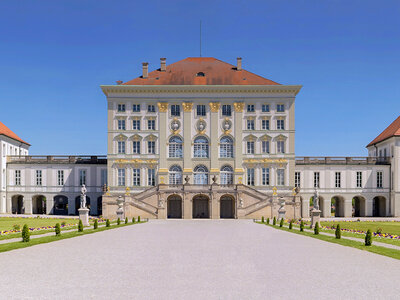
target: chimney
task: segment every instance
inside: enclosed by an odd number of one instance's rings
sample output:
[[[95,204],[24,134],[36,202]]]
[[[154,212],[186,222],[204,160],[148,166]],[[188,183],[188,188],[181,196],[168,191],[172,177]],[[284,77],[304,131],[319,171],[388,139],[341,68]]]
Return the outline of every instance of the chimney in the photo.
[[[239,57],[237,59],[237,71],[241,71],[242,69],[242,59],[243,58]]]
[[[142,64],[143,72],[142,77],[144,78],[148,78],[148,64],[147,62],[143,62]]]
[[[167,71],[166,70],[166,58],[160,58],[161,67],[160,71],[163,72]]]
[[[124,82],[120,80],[119,80],[115,82],[118,84],[116,85],[120,85]]]

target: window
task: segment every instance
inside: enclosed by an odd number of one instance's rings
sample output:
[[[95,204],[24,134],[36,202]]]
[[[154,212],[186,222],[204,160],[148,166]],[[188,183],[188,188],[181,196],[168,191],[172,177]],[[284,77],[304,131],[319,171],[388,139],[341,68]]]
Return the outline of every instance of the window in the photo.
[[[335,172],[335,188],[341,188],[341,173],[339,172]]]
[[[314,188],[319,188],[320,186],[320,173],[318,172],[314,172]]]
[[[125,169],[118,169],[118,186],[125,186]]]
[[[174,185],[182,184],[182,171],[181,167],[174,165],[176,166],[171,166],[170,170],[169,171],[169,184]]]
[[[377,188],[383,188],[383,173],[382,171],[378,171],[377,174]]]
[[[125,152],[125,141],[118,141],[118,154],[124,154]]]
[[[262,168],[262,185],[270,185],[270,169],[268,168]]]
[[[79,185],[81,186],[85,184],[86,186],[86,171],[85,169],[81,169],[80,171],[79,169]]]
[[[138,168],[134,168],[133,170],[132,168],[132,172],[133,186],[140,186],[140,169]]]
[[[225,116],[231,116],[232,112],[231,107],[231,105],[222,105],[222,115]]]
[[[57,185],[59,186],[63,186],[64,184],[64,170],[58,170],[57,173]]]
[[[222,185],[226,185],[233,184],[233,168],[230,166],[224,166],[221,168],[220,177],[220,184]]]
[[[270,108],[269,104],[263,104],[262,107],[262,112],[270,112]]]
[[[269,130],[270,128],[270,121],[267,119],[263,119],[262,122],[262,130]]]
[[[107,169],[101,169],[101,186],[107,185]]]
[[[201,165],[194,167],[193,177],[194,175],[194,184],[198,184],[200,185],[204,184],[204,185],[208,184],[208,170],[205,166]]]
[[[295,187],[300,187],[300,183],[301,177],[300,172],[295,172]]]
[[[135,119],[133,120],[132,121],[132,130],[140,130],[140,119]]]
[[[15,170],[15,184],[16,186],[20,186],[21,184],[21,170]]]
[[[255,130],[255,124],[254,120],[250,119],[248,119],[247,122],[247,130]]]
[[[197,137],[194,141],[194,157],[203,158],[208,158],[209,154],[208,155],[209,150],[209,146],[207,138],[200,136],[201,137]]]
[[[118,104],[117,111],[120,112],[125,112],[126,111],[125,104]]]
[[[267,140],[263,140],[261,146],[262,144],[262,153],[270,153],[270,142]]]
[[[362,172],[357,172],[356,175],[356,186],[357,188],[361,188],[362,186]]]
[[[174,136],[170,138],[169,143],[169,157],[172,158],[182,158],[183,156],[183,149],[182,151],[183,145],[182,140],[181,138],[177,136]]]
[[[284,186],[285,184],[285,176],[284,171],[286,170],[282,169],[277,169],[277,185],[280,186]]]
[[[277,112],[284,112],[285,111],[284,104],[277,104]]]
[[[255,184],[255,172],[254,168],[249,168],[251,169],[247,169],[247,185],[252,186],[256,185]]]
[[[38,186],[42,186],[42,170],[36,170],[36,185]]]
[[[135,112],[140,112],[140,104],[133,104],[132,107],[132,111]]]
[[[254,154],[255,147],[254,146],[254,142],[252,141],[247,141],[247,154]]]
[[[155,186],[155,169],[148,169],[148,186]]]
[[[180,116],[180,105],[171,105],[171,116]]]
[[[226,136],[225,136],[221,138],[220,143],[220,157],[223,158],[233,158],[233,141],[230,137]]]
[[[155,112],[155,105],[148,105],[148,112],[153,113],[151,112]]]
[[[197,116],[206,116],[206,106],[204,105],[197,105]]]
[[[148,150],[148,154],[155,154],[155,141],[149,141],[147,142]]]
[[[247,112],[255,112],[255,105],[253,104],[248,104],[247,107]]]
[[[118,130],[125,130],[126,128],[125,124],[125,120],[123,119],[118,119]]]
[[[278,119],[277,122],[277,130],[283,130],[285,129],[284,120],[285,119]]]
[[[140,154],[140,141],[133,141],[132,144],[132,153],[135,154]]]
[[[278,140],[277,143],[277,153],[285,153],[285,141],[283,140]]]
[[[155,120],[153,119],[149,119],[147,123],[148,127],[147,125],[148,128],[146,129],[151,130],[155,130]]]

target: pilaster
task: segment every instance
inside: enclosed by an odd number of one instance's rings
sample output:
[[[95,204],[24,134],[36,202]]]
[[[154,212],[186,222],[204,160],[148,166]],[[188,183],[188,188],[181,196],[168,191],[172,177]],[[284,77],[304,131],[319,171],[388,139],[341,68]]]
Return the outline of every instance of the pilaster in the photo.
[[[159,162],[158,183],[168,183],[168,178],[166,178],[168,174],[167,163],[167,131],[168,133],[167,121],[168,103],[160,102],[158,103],[159,115],[159,122],[158,126],[159,130]]]
[[[350,197],[346,197],[344,200],[344,217],[352,217],[352,198]]]
[[[241,184],[245,181],[244,177],[243,162],[242,164],[243,159],[242,155],[243,143],[242,133],[243,123],[242,125],[243,116],[244,102],[234,102],[234,122],[235,138],[234,145],[235,143],[234,152],[235,161],[234,178],[234,184]]]
[[[210,132],[210,164],[211,168],[210,171],[211,179],[213,175],[219,174],[218,155],[218,138],[219,132],[218,115],[220,106],[220,102],[210,102],[209,104],[211,113]]]
[[[192,113],[193,103],[187,102],[186,102],[182,104],[183,108],[183,139],[184,137],[183,146],[183,156],[184,158],[183,163],[183,167],[184,177],[187,175],[191,175],[193,171],[192,168],[192,159],[191,151],[192,145],[191,141],[192,139],[191,135],[192,123]],[[190,177],[190,181],[188,181],[192,184],[193,180],[192,176],[188,176]]]

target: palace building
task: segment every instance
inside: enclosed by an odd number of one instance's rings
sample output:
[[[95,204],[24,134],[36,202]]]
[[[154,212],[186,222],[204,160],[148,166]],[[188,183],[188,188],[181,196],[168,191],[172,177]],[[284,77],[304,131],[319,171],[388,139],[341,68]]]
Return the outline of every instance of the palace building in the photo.
[[[52,156],[38,157],[27,155],[29,146],[9,130],[1,141],[2,175],[1,180],[0,213],[23,213],[76,214],[81,184],[87,185],[91,214],[115,218],[118,198],[123,198],[126,217],[139,216],[151,218],[252,218],[277,216],[279,210],[284,210],[287,218],[308,217],[314,189],[318,188],[320,195],[319,202],[323,217],[338,216],[400,216],[400,118],[368,145],[368,157],[295,157],[295,100],[301,85],[283,85],[242,69],[242,59],[238,57],[235,66],[211,57],[192,57],[167,65],[165,58],[161,58],[159,68],[150,72],[148,63],[142,63],[142,75],[127,82],[118,81],[116,85],[101,85],[108,103],[108,150],[107,157]]]

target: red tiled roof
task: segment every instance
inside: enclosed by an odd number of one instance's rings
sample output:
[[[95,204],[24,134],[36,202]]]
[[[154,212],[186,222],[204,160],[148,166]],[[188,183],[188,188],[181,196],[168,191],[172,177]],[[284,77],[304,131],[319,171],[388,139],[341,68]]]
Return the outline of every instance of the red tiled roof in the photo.
[[[396,136],[400,136],[400,115],[396,120],[391,123],[386,129],[371,142],[366,146],[368,147],[374,145],[391,137]]]
[[[1,122],[0,123],[0,135],[4,135],[12,139],[16,140],[25,144],[30,145],[30,144],[24,141],[19,137],[5,125]]]
[[[149,73],[147,78],[138,77],[132,80],[123,83],[123,85],[278,85],[280,84],[242,69],[238,72],[235,66],[211,57],[189,57],[167,66],[165,72],[158,69]],[[202,77],[200,72],[205,73]]]

